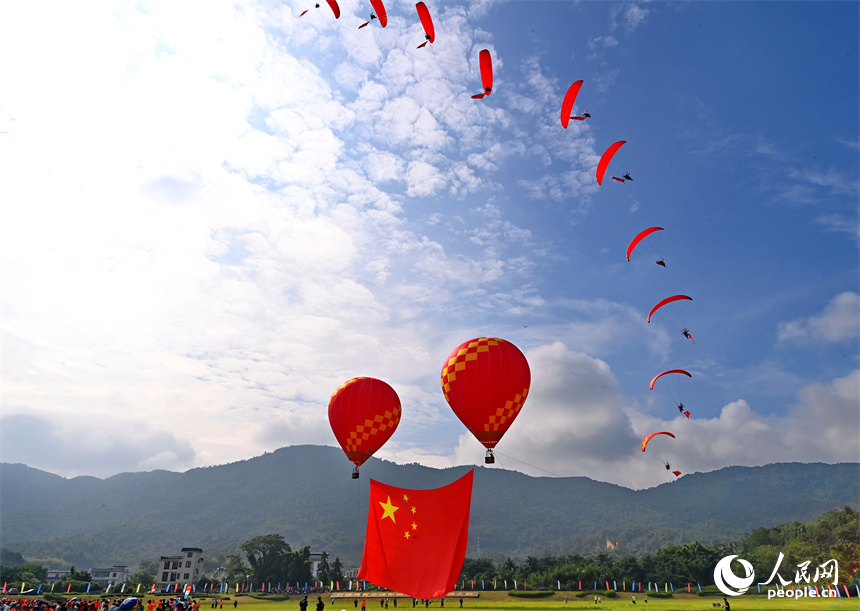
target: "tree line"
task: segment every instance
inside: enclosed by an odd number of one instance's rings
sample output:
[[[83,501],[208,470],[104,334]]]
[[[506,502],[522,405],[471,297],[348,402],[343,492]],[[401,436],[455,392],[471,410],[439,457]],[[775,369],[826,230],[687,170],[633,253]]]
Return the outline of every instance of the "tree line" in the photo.
[[[822,514],[814,523],[793,523],[755,529],[737,542],[707,546],[697,542],[684,545],[666,545],[654,554],[636,557],[609,550],[588,555],[530,556],[520,563],[510,558],[498,563],[489,558],[466,558],[459,577],[469,587],[473,581],[487,589],[502,588],[505,580],[511,588],[514,581],[528,584],[529,589],[550,589],[575,590],[583,582],[583,588],[592,587],[594,582],[646,582],[712,585],[714,567],[721,558],[734,553],[752,563],[756,576],[768,576],[777,568],[784,579],[793,581],[804,563],[811,576],[816,566],[835,560],[839,584],[860,585],[860,513],[848,506]],[[266,584],[292,584],[345,582],[343,565],[337,556],[331,563],[327,552],[322,553],[316,576],[312,575],[310,546],[294,550],[280,534],[255,536],[241,545],[241,552],[226,556],[226,583],[234,588],[236,583]],[[0,581],[12,583],[23,582],[34,584],[45,581],[46,569],[33,563],[17,566],[0,566]],[[149,587],[154,581],[157,569],[156,561],[146,561],[128,578],[127,587]],[[89,581],[89,573],[77,571],[73,571],[63,583],[73,582],[77,592],[79,584]],[[204,577],[197,585],[199,590],[214,582]]]
[[[713,569],[721,558],[733,553],[750,562],[762,582],[778,567],[778,574],[788,581],[794,581],[806,562],[806,573],[814,578],[814,569],[834,559],[838,570],[838,584],[860,585],[860,513],[847,506],[843,509],[824,513],[815,523],[805,524],[796,522],[769,528],[757,528],[737,542],[708,546],[696,542],[684,545],[667,545],[654,554],[639,557],[625,556],[610,550],[586,556],[578,555],[551,556],[540,558],[529,556],[520,564],[509,558],[498,564],[488,558],[466,559],[459,579],[469,585],[473,580],[488,589],[506,580],[511,587],[515,579],[521,584],[527,581],[530,589],[556,588],[560,585],[562,590],[576,590],[581,580],[584,588],[592,588],[594,582],[646,582],[713,585]],[[780,552],[784,556],[777,567]]]

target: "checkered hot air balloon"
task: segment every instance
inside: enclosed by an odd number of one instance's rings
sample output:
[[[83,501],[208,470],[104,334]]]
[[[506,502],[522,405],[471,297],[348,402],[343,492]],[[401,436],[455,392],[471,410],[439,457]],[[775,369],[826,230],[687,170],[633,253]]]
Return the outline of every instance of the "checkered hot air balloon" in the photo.
[[[347,458],[356,465],[351,478],[356,479],[359,475],[359,467],[390,438],[399,423],[401,415],[401,407],[399,397],[390,385],[378,379],[367,377],[357,377],[344,382],[333,394],[330,400],[328,409],[330,425]]]
[[[456,415],[472,434],[487,448],[486,463],[494,463],[493,449],[517,417],[528,395],[530,384],[530,371],[528,363],[521,351],[513,344],[500,338],[482,337],[464,342],[452,351],[446,360],[441,373],[441,384],[446,400]]]

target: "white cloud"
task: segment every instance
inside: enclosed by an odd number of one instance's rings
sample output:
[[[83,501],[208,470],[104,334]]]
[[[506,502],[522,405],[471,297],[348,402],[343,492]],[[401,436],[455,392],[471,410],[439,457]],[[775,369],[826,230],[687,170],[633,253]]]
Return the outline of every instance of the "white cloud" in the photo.
[[[194,450],[189,442],[173,432],[169,421],[153,424],[138,420],[125,418],[119,413],[111,417],[107,426],[93,427],[73,417],[58,418],[54,413],[5,415],[0,422],[4,460],[12,458],[29,466],[61,474],[75,474],[84,473],[99,477],[107,477],[120,472],[146,471],[156,469],[182,470],[193,466],[196,458]]]
[[[297,5],[261,3],[9,3],[0,24],[3,162],[0,166],[0,274],[3,278],[3,460],[22,461],[66,475],[219,464],[292,443],[335,444],[324,414],[331,391],[353,375],[372,375],[391,381],[411,407],[382,456],[442,466],[473,456],[472,441],[452,445],[453,418],[439,399],[437,376],[442,359],[465,335],[520,333],[530,349],[535,383],[527,408],[499,449],[561,474],[578,474],[643,486],[660,480],[635,452],[640,434],[652,424],[621,393],[609,365],[614,354],[633,343],[663,359],[670,340],[658,329],[646,330],[641,313],[612,301],[547,299],[540,268],[571,261],[537,239],[535,214],[512,215],[510,167],[539,168],[519,182],[532,198],[564,203],[568,224],[583,221],[590,209],[597,156],[590,126],[579,123],[561,131],[556,108],[565,88],[536,55],[515,66],[468,18],[492,5],[434,9],[441,44],[415,49],[422,36],[417,21],[393,14],[388,28],[346,28],[347,18],[365,19],[359,4],[345,4],[337,22],[324,6],[299,19]],[[819,316],[784,324],[784,342],[858,336],[840,300]],[[809,419],[829,401],[846,403],[851,379],[807,390],[793,419]],[[492,97],[470,100],[479,85],[476,50],[489,47],[498,71]],[[739,401],[727,406],[710,430],[723,445],[739,418],[760,419]],[[825,173],[799,176],[810,188],[845,190],[844,178]],[[715,451],[689,463],[716,468],[728,457]],[[605,52],[619,43],[609,35],[594,43]],[[638,25],[645,16],[628,10],[628,23]],[[135,432],[126,448],[116,430]],[[36,453],[47,437],[57,451]],[[832,456],[823,445],[814,456]]]
[[[640,25],[644,22],[650,11],[644,8],[639,4],[632,2],[612,6],[610,17],[610,26],[614,31],[618,26],[618,21],[619,17],[624,28],[627,33],[631,33]]]
[[[856,344],[857,339],[860,332],[860,295],[852,292],[845,292],[836,296],[830,301],[822,312],[806,318],[800,318],[778,324],[778,340],[782,343],[813,344],[818,343],[847,343]]]
[[[432,195],[444,186],[446,181],[442,174],[437,167],[424,161],[414,161],[409,164],[409,168],[407,172],[407,182],[409,186],[407,192],[411,196],[415,196],[422,197]]]
[[[630,4],[626,9],[623,16],[625,28],[629,31],[636,29],[645,19],[649,13],[649,11],[636,4]]]
[[[789,174],[792,178],[817,186],[827,188],[831,194],[856,194],[858,189],[857,183],[846,176],[838,172],[831,168],[824,172],[816,169],[808,168],[790,171]]]
[[[852,236],[858,242],[860,242],[860,223],[856,217],[850,217],[838,214],[823,215],[815,219],[817,223],[821,225],[830,231],[841,233],[846,233]]]
[[[527,354],[532,371],[532,391],[523,410],[497,447],[499,465],[537,476],[583,476],[636,488],[650,487],[673,478],[663,467],[665,462],[686,474],[717,469],[730,465],[755,466],[798,459],[798,448],[803,447],[803,461],[843,462],[860,460],[860,413],[857,409],[857,398],[860,394],[860,370],[826,384],[812,384],[799,391],[800,403],[785,416],[761,416],[743,399],[724,405],[718,417],[688,419],[681,415],[671,420],[656,418],[629,406],[607,364],[557,343],[534,349]],[[479,463],[483,455],[476,439],[463,433],[456,448],[454,464]],[[657,438],[643,454],[640,449],[641,440],[652,431],[673,431],[675,439]]]

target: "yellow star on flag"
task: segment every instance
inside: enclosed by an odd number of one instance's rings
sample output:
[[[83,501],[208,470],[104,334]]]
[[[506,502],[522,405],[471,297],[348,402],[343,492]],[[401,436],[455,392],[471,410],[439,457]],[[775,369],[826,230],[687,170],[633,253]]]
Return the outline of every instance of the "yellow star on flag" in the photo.
[[[408,495],[406,494],[403,495],[403,500],[406,502],[408,502],[409,498],[408,500]]]
[[[390,517],[395,524],[396,522],[394,515],[394,513],[400,508],[395,506],[391,503],[391,499],[389,494],[385,503],[379,502],[379,503],[383,509],[383,514],[380,519],[381,520],[385,519],[386,517]]]
[[[420,598],[440,598],[448,594],[461,572],[468,540],[468,528],[473,478],[473,470],[450,485],[431,490],[415,490],[386,485],[371,479],[370,483],[367,528],[358,577],[381,587]],[[394,523],[401,508],[399,523]],[[391,518],[390,524],[385,520]]]

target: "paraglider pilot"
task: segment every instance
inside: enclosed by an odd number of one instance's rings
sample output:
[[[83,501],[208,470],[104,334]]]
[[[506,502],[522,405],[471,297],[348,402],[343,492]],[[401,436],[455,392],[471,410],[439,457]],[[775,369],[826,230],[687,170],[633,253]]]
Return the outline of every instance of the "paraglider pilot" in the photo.
[[[626,180],[631,181],[633,180],[629,172],[626,172],[623,177]]]

